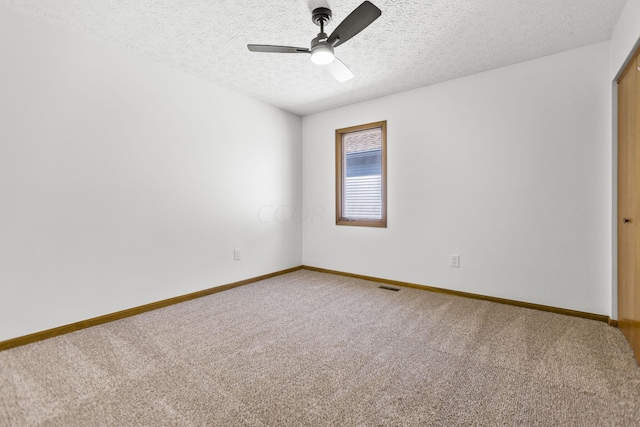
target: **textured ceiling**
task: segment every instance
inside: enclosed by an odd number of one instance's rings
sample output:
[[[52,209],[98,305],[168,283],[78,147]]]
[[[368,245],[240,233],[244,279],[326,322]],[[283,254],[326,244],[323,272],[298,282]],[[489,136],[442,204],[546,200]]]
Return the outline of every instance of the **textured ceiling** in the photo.
[[[499,67],[603,41],[608,40],[626,0],[372,0],[382,11],[382,16],[356,37],[336,49],[337,56],[353,71],[356,77],[344,83],[337,83],[326,70],[310,62],[308,55],[251,53],[246,48],[247,43],[270,44],[307,47],[320,29],[311,21],[311,10],[318,6],[331,7],[334,19],[327,27],[328,33],[363,0],[0,0],[7,7],[150,57],[157,61],[199,76],[214,83],[267,102],[300,115],[312,113]]]

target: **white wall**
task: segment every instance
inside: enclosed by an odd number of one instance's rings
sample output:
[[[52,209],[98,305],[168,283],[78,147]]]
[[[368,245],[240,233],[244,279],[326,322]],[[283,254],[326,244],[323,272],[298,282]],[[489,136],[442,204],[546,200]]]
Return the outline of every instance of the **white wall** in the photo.
[[[286,207],[274,218],[272,207],[300,205],[301,201],[301,118],[139,57],[66,32],[0,7],[0,240],[0,341],[131,307],[299,265],[301,261],[301,224],[288,219]],[[242,248],[242,261],[234,262],[232,248]]]
[[[308,209],[324,213],[307,219],[303,225],[303,264],[308,265],[595,313],[609,315],[611,299],[611,157],[609,124],[608,43],[601,43],[563,53],[334,110],[303,117],[303,203]],[[335,226],[334,129],[387,119],[388,123],[388,229]],[[450,268],[448,256],[454,253],[461,255],[461,269]]]

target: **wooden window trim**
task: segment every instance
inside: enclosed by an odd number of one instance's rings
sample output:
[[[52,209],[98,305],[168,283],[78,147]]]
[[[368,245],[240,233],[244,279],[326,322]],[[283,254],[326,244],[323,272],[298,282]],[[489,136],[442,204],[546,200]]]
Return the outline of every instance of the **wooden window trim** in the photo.
[[[345,128],[335,130],[336,156],[336,225],[375,227],[387,228],[387,146],[386,142],[387,136],[387,120]],[[342,181],[343,175],[343,160],[342,139],[343,134],[380,127],[382,131],[382,138],[381,145],[382,149],[381,158],[381,166],[382,172],[381,179],[382,203],[380,220],[370,220],[348,219],[342,216],[343,196],[343,185]]]

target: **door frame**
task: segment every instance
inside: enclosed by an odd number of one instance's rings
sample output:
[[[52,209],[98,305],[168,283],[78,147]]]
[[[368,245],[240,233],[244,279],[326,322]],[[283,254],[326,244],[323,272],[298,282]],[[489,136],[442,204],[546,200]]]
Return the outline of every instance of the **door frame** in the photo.
[[[612,284],[611,291],[611,307],[610,324],[617,327],[618,321],[618,264],[619,260],[618,255],[618,153],[618,81],[630,63],[640,51],[640,39],[638,39],[611,82],[611,108],[612,113],[611,117],[612,157],[612,204],[611,229],[612,233],[611,244],[611,250],[612,254],[611,261]]]

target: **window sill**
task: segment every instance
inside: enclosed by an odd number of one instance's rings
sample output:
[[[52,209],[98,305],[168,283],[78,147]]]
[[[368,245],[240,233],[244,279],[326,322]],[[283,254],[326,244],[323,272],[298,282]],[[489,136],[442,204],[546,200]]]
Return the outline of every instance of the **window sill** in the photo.
[[[336,225],[353,226],[373,227],[382,228],[386,228],[387,226],[385,221],[381,220],[374,221],[362,220],[337,219]]]

